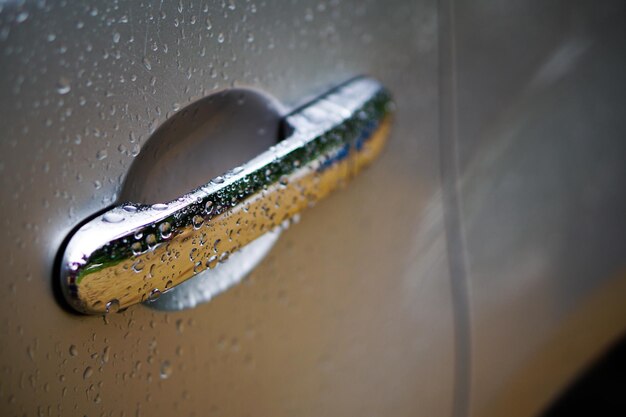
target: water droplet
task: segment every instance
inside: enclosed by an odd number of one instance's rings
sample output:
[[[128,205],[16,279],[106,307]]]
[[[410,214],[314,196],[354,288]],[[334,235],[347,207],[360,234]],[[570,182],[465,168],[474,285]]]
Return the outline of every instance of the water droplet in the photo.
[[[197,248],[192,248],[189,255],[191,261],[195,261],[199,253]]]
[[[142,246],[140,242],[135,242],[131,245],[131,249],[134,255],[137,255],[141,253],[142,251]]]
[[[78,354],[78,350],[76,346],[74,345],[70,345],[69,350],[70,355],[73,356],[77,356]]]
[[[21,23],[25,21],[26,21],[29,16],[29,13],[26,11],[22,11],[17,15],[16,20],[17,23]]]
[[[225,39],[225,37],[223,33],[219,33],[217,39],[219,43],[223,43]]]
[[[182,319],[178,319],[176,322],[176,328],[178,333],[182,334],[184,330],[184,322]]]
[[[193,226],[196,230],[202,227],[203,223],[204,223],[204,219],[203,217],[199,215],[195,215],[192,220]]]
[[[57,92],[62,95],[64,95],[70,92],[71,89],[70,80],[64,77],[61,77],[58,81],[56,87]]]
[[[144,268],[145,266],[144,262],[140,259],[141,260],[137,260],[132,266],[132,269],[137,273],[141,272]]]
[[[161,223],[159,226],[159,230],[163,238],[166,239],[170,237],[172,233],[171,231],[171,227],[170,223],[166,221],[166,222]]]
[[[148,296],[148,301],[152,302],[153,301],[157,300],[161,295],[161,291],[159,289],[155,288],[150,293],[149,298]]]
[[[107,158],[108,154],[107,150],[105,149],[101,149],[103,150],[99,150],[96,154],[96,158],[99,160],[103,160]]]
[[[113,42],[115,43],[119,43],[121,37],[120,33],[116,32],[113,35]]]
[[[120,305],[119,300],[115,299],[113,299],[106,303],[106,312],[109,313],[116,313],[119,311],[120,307]]]
[[[152,208],[156,210],[163,210],[167,209],[168,206],[165,204],[161,203],[157,203],[152,205]]]
[[[213,209],[213,202],[211,201],[207,201],[205,205],[205,209],[207,213],[207,214],[211,214]]]
[[[210,181],[215,184],[220,184],[224,183],[225,180],[224,179],[222,176],[217,176]]]
[[[167,360],[162,362],[160,369],[160,378],[162,379],[166,379],[170,377],[172,373],[172,367],[169,361],[168,362]]]
[[[104,363],[108,363],[110,355],[110,350],[109,346],[106,346],[103,351],[102,358],[102,362]]]
[[[157,240],[155,235],[154,234],[150,234],[146,236],[146,242],[149,248],[152,249],[156,246]]]
[[[206,262],[207,269],[208,268],[214,268],[217,264],[218,259],[217,255],[212,255]]]
[[[114,211],[110,212],[108,212],[103,215],[102,220],[103,221],[109,223],[119,223],[125,220],[125,217],[121,214]]]
[[[222,253],[219,259],[219,262],[224,262],[229,259],[230,253],[229,251],[228,251],[226,251]]]
[[[147,57],[144,57],[142,61],[143,64],[147,70],[151,70],[152,68],[151,63],[148,59]]]
[[[135,212],[137,211],[137,207],[130,205],[126,205],[122,207],[125,211],[130,213]]]
[[[93,368],[89,366],[87,366],[84,371],[83,376],[83,377],[85,380],[89,378],[93,375]]]

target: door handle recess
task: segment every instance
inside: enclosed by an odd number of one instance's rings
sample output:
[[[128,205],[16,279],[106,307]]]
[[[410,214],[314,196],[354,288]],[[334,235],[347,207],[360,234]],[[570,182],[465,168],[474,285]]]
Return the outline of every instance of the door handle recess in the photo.
[[[74,309],[85,314],[101,314],[117,311],[147,300],[154,300],[161,294],[206,269],[225,261],[231,253],[278,226],[341,185],[377,156],[385,144],[391,121],[391,97],[377,81],[361,76],[346,83],[288,114],[283,121],[287,137],[247,163],[213,179],[208,183],[173,201],[162,204],[145,205],[128,203],[119,205],[87,221],[67,239],[60,265],[60,285],[65,298]]]

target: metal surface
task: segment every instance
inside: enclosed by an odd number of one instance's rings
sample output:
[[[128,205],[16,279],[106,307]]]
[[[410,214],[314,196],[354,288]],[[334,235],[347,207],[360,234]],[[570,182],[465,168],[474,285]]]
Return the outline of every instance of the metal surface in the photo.
[[[60,277],[63,294],[72,307],[84,314],[97,314],[115,312],[140,302],[155,300],[163,293],[201,272],[226,261],[231,254],[271,230],[288,221],[301,210],[312,205],[349,179],[379,154],[388,136],[391,114],[391,98],[380,84],[369,78],[357,78],[346,83],[288,115],[284,121],[287,138],[247,163],[214,178],[203,186],[170,202],[147,205],[124,203],[105,212],[86,222],[70,236],[61,261]]]
[[[350,0],[346,1],[102,2],[1,2],[0,9],[0,218],[3,238],[0,242],[0,415],[35,415],[360,416],[365,415],[406,416],[526,416],[535,414],[624,328],[625,152],[624,3],[583,1],[463,2]],[[144,183],[159,189],[134,201],[149,203],[180,195],[202,181],[175,190],[187,178],[211,178],[196,160],[207,160],[209,150],[198,147],[186,170],[156,159],[148,139],[176,111],[216,92],[246,86],[269,92],[291,110],[344,78],[369,73],[393,92],[397,110],[393,134],[380,160],[350,185],[306,212],[298,226],[284,231],[273,249],[241,285],[192,310],[169,312],[140,307],[96,320],[62,311],[52,297],[54,260],[60,244],[77,223],[123,198],[140,194]],[[144,167],[171,167],[152,173],[128,195],[125,185],[140,158]]]
[[[155,1],[106,3],[95,1],[3,3],[0,15],[0,219],[3,232],[0,299],[0,415],[226,416],[269,415],[273,416],[450,415],[455,342],[441,197],[438,131],[437,3],[432,1],[350,1],[176,2]],[[270,253],[241,284],[193,310],[164,312],[139,306],[97,319],[65,313],[51,296],[54,258],[62,241],[77,223],[125,197],[147,204],[161,200],[125,194],[124,185],[138,158],[155,164],[148,138],[176,111],[214,93],[235,87],[250,87],[273,94],[289,111],[356,73],[374,76],[393,93],[397,107],[393,132],[381,158],[344,188],[303,213],[299,226],[286,229]],[[167,191],[173,199],[211,176],[192,158],[187,169],[200,180],[186,189]],[[178,185],[189,172],[177,168],[166,173]],[[170,181],[147,181],[148,186],[170,187]],[[206,148],[194,148],[198,160],[206,159]]]
[[[442,12],[442,133],[445,165],[444,176],[456,197],[450,239],[457,252],[452,254],[456,280],[467,296],[465,316],[458,319],[469,326],[465,336],[467,354],[458,358],[465,364],[467,386],[459,403],[459,415],[482,416],[536,416],[561,390],[626,329],[626,140],[626,33],[624,23],[626,4],[622,1],[546,1],[503,2],[444,1]]]
[[[207,269],[199,273],[192,278],[165,292],[155,300],[144,302],[145,306],[165,311],[178,311],[193,308],[212,299],[229,288],[239,283],[265,258],[280,236],[282,227],[266,233],[244,247],[233,253],[228,258],[228,262],[219,263],[212,269]]]

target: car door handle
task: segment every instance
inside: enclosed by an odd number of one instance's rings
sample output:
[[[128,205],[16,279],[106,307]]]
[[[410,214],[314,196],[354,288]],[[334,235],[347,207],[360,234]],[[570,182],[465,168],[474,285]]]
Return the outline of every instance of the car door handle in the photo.
[[[342,184],[378,155],[386,142],[391,120],[391,97],[377,81],[361,76],[343,84],[285,116],[283,122],[287,137],[247,163],[213,179],[206,184],[171,202],[149,205],[127,203],[116,206],[87,221],[69,236],[62,253],[60,268],[60,285],[65,298],[74,309],[85,314],[101,314],[121,310],[131,305],[156,298],[161,294],[204,270],[224,261],[233,252],[280,225]]]

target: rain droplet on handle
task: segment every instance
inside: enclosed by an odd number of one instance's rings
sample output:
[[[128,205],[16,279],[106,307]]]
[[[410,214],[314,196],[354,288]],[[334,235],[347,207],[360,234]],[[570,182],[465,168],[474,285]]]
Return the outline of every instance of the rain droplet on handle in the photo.
[[[108,212],[103,215],[102,219],[104,222],[111,223],[119,223],[125,220],[125,218],[122,214],[114,212]]]

